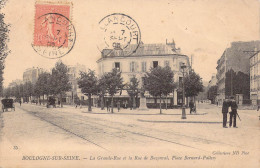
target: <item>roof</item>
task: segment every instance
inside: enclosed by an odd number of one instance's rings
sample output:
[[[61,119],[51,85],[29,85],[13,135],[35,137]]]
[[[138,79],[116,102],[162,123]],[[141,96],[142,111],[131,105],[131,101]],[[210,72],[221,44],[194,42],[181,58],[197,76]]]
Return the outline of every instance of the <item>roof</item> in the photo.
[[[109,49],[104,49],[102,52],[102,57],[106,57],[121,56],[143,56],[148,55],[146,56],[160,55],[164,55],[181,54],[177,51],[180,49],[176,49],[174,45],[164,44],[145,44],[141,43],[138,47],[138,45],[130,45],[125,49],[121,50]]]

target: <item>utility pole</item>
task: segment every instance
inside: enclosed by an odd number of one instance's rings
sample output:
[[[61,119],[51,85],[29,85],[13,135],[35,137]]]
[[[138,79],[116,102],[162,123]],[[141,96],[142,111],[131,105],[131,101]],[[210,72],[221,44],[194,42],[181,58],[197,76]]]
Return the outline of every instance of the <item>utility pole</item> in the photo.
[[[181,66],[181,68],[183,71],[182,87],[183,90],[182,91],[183,96],[182,94],[183,98],[182,99],[182,115],[181,119],[186,119],[185,102],[184,104],[185,98],[185,92],[184,88],[185,90],[184,83],[184,77],[185,69],[187,66],[183,63]]]

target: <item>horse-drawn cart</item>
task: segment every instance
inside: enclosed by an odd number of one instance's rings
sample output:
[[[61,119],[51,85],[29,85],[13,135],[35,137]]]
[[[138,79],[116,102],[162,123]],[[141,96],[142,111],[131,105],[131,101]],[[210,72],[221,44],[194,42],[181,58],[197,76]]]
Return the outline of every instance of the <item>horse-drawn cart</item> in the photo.
[[[10,109],[15,111],[15,108],[13,99],[3,99],[1,100],[2,104],[2,111],[5,112],[3,111],[8,111],[9,107]]]

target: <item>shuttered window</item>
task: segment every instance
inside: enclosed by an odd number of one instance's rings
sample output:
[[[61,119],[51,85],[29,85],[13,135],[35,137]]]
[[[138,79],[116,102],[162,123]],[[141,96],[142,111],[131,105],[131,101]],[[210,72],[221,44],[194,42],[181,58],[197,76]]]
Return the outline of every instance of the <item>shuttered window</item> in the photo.
[[[136,63],[134,62],[130,62],[130,72],[136,72]]]

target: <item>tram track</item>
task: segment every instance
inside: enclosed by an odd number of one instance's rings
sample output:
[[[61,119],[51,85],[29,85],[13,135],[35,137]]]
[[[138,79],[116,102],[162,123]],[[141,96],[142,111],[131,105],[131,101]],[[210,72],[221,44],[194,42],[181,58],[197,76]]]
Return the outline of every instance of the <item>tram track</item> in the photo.
[[[121,124],[123,123],[119,123],[105,120],[109,122],[113,123],[110,125],[104,124],[105,119],[103,122],[102,119],[98,119],[94,122],[95,118],[85,116],[83,117],[79,115],[72,116],[74,117],[67,118],[63,115],[64,116],[55,116],[54,113],[56,112],[57,115],[57,111],[53,111],[51,113],[45,112],[34,112],[24,108],[20,108],[22,109],[28,113],[45,121],[57,127],[82,139],[87,141],[92,144],[107,151],[110,151],[102,145],[91,140],[88,137],[76,132],[75,130],[68,128],[70,127],[64,123],[71,123],[75,122],[75,125],[84,125],[85,127],[94,128],[100,131],[105,128],[106,129],[111,129],[103,132],[103,133],[114,137],[121,138],[123,137],[116,135],[117,132],[125,132],[131,134],[132,134],[143,137],[149,138],[163,142],[165,142],[185,147],[202,151],[211,152],[200,148],[198,148],[194,146],[183,144],[185,143],[179,143],[179,142],[164,138],[156,136],[150,134],[146,134],[142,132],[138,131],[134,131],[131,125],[131,130],[124,128],[124,129],[116,127],[111,125]],[[187,138],[197,142],[204,143],[219,143],[230,146],[234,146],[232,145],[206,139],[195,137],[189,136],[182,134],[174,132],[169,132],[169,134],[173,134],[173,135]],[[51,120],[58,117],[61,121],[57,123]],[[162,131],[151,129],[148,132],[156,131],[160,132]],[[123,125],[124,127],[128,127],[128,125],[124,124]],[[118,131],[114,133],[110,130]],[[143,129],[141,126],[139,129]],[[80,121],[81,123],[76,123]],[[86,117],[88,118],[86,121]],[[134,128],[137,129],[139,128]]]
[[[88,139],[81,135],[75,133],[63,127],[58,125],[59,124],[55,124],[55,123],[45,119],[45,118],[42,117],[35,114],[37,112],[30,112],[24,109],[23,110],[32,115],[38,118],[39,118],[44,121],[61,129],[64,130],[64,131],[74,135],[77,136],[77,137],[87,141],[92,144],[107,151],[109,151],[109,150],[98,144]]]

